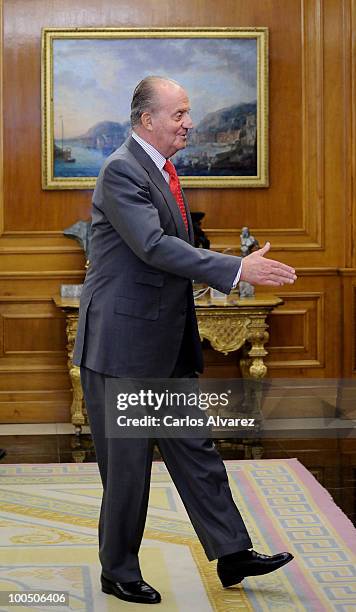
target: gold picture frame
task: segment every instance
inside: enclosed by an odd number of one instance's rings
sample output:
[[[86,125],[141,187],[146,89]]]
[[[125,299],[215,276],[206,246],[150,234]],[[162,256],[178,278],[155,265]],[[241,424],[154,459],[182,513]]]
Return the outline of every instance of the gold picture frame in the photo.
[[[250,28],[44,28],[42,35],[42,189],[93,189],[99,169],[106,156],[119,145],[129,133],[129,108],[132,91],[139,80],[149,74],[158,74],[175,79],[186,88],[197,116],[191,135],[191,144],[174,161],[184,187],[207,188],[268,187],[268,29],[264,27]]]

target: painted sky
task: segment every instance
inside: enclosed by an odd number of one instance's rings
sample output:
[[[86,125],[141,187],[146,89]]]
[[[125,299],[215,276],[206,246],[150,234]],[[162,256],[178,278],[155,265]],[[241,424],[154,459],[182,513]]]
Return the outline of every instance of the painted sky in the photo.
[[[54,94],[55,138],[60,137],[62,115],[66,138],[82,135],[98,121],[110,120],[122,123],[129,120],[132,92],[139,81],[146,76],[152,74],[170,77],[178,81],[188,91],[192,109],[192,119],[196,125],[207,113],[235,104],[256,101],[256,39],[199,39],[195,38],[183,39],[132,39],[60,39],[54,40]]]

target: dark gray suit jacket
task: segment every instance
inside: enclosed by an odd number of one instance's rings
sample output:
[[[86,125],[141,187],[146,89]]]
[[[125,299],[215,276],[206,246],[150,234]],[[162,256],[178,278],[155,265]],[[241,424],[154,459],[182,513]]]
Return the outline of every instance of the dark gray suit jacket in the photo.
[[[195,370],[202,371],[202,356],[194,307],[191,279],[206,283],[228,294],[240,265],[240,258],[193,247],[193,231],[189,211],[186,203],[189,228],[187,232],[179,209],[166,181],[152,160],[135,140],[130,138],[107,159],[99,175],[93,199],[91,247],[91,264],[87,273],[81,298],[78,331],[74,351],[73,362],[104,374],[120,377],[169,377],[174,369],[187,321],[191,331]]]

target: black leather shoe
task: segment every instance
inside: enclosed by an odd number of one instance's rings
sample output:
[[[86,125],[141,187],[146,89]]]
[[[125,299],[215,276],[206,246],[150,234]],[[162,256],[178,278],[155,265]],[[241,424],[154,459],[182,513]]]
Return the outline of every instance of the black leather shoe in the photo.
[[[238,583],[248,576],[254,576],[266,574],[274,571],[281,567],[293,559],[293,555],[287,552],[280,553],[272,556],[263,555],[253,550],[246,550],[218,558],[217,572],[223,586],[228,587]]]
[[[104,593],[111,594],[122,600],[130,602],[150,604],[160,603],[161,599],[160,593],[154,589],[152,587],[142,580],[134,581],[125,583],[121,582],[114,582],[101,575],[102,590]]]

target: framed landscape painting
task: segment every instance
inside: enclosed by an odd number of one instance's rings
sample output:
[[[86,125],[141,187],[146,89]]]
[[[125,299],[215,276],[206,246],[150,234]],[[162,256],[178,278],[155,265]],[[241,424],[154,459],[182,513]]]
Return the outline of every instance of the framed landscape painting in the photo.
[[[268,187],[268,29],[262,28],[205,28],[135,29],[131,28],[77,29],[44,29],[42,33],[42,185],[44,189],[93,189],[100,169],[106,157],[121,145],[130,134],[130,104],[134,88],[141,79],[152,74],[175,79],[187,90],[192,108],[191,115],[194,125],[189,134],[187,147],[172,158],[184,187]]]

